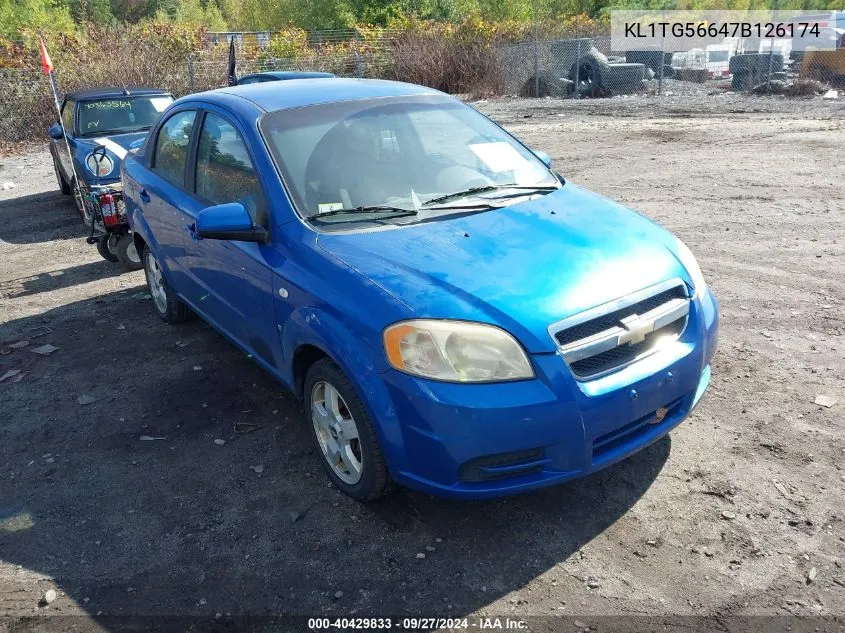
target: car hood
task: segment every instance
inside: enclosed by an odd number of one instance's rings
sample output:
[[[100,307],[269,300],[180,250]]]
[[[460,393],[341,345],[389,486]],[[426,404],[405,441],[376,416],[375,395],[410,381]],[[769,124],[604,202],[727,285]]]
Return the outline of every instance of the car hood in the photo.
[[[104,136],[78,137],[74,139],[76,161],[79,168],[84,169],[85,178],[91,184],[113,182],[119,179],[121,162],[128,152],[132,143],[147,136],[147,131]],[[89,172],[85,166],[87,158],[92,151],[99,145],[105,146],[107,155],[114,161],[115,168],[110,175],[99,179]]]
[[[403,302],[415,316],[471,320],[496,324],[514,334],[530,352],[547,352],[556,349],[547,328],[556,321],[676,276],[692,283],[675,255],[677,240],[671,233],[635,212],[598,195],[568,183],[558,191],[501,209],[449,219],[421,223],[396,229],[321,234],[317,240],[321,247]]]

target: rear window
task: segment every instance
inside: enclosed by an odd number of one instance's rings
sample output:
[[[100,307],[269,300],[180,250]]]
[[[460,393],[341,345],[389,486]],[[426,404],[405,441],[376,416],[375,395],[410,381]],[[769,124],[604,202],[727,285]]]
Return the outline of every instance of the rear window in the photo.
[[[84,101],[79,104],[79,112],[78,121],[80,134],[84,136],[136,132],[146,130],[153,126],[166,108],[173,100],[171,96],[161,95],[154,96],[132,96]]]

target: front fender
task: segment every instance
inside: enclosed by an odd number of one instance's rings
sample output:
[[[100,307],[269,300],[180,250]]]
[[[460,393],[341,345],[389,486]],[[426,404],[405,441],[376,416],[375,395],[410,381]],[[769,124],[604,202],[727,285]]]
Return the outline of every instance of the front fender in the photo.
[[[337,364],[352,382],[371,419],[391,472],[402,471],[402,464],[393,464],[390,456],[401,455],[403,442],[397,419],[394,405],[382,377],[386,367],[381,348],[375,349],[369,344],[372,337],[350,331],[345,324],[324,310],[310,307],[293,311],[282,332],[282,345],[290,383],[297,394],[301,394],[302,385],[297,383],[293,363],[296,351],[303,345],[311,345],[321,350]]]

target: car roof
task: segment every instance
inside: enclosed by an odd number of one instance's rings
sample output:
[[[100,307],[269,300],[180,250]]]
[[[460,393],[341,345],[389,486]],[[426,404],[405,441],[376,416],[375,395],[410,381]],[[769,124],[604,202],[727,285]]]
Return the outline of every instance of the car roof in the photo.
[[[277,80],[286,80],[312,78],[332,78],[336,76],[332,73],[311,71],[266,71],[262,72],[253,73],[243,76],[238,79],[240,81],[244,79],[256,77],[265,77]]]
[[[72,100],[76,101],[100,98],[127,96],[164,95],[170,95],[168,91],[160,89],[129,87],[131,88],[117,87],[105,87],[72,92],[66,94],[66,98]]]
[[[422,86],[399,82],[369,79],[327,78],[316,78],[291,81],[275,81],[222,88],[183,97],[184,101],[200,100],[221,105],[229,105],[240,110],[236,102],[240,102],[242,108],[247,100],[257,109],[268,112],[312,105],[325,104],[352,100],[419,95],[444,95],[439,91]],[[233,100],[234,96],[242,99]]]

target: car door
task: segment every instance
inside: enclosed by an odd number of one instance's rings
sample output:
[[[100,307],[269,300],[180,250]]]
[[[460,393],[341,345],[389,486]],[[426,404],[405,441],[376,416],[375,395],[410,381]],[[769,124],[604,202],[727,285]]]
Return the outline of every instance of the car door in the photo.
[[[267,197],[254,166],[254,161],[244,137],[235,125],[221,114],[208,111],[202,116],[196,148],[194,175],[194,201],[186,208],[190,217],[185,229],[191,295],[187,298],[218,328],[269,364],[277,365],[278,338],[275,325],[270,262],[273,256],[273,245],[233,240],[204,239],[197,236],[195,227],[196,217],[203,208],[214,205],[235,202],[243,204],[249,212],[254,224],[270,230]]]
[[[72,172],[71,160],[68,150],[68,143],[63,139],[52,139],[51,143],[58,161],[58,166],[66,183],[72,183]],[[70,100],[65,100],[61,109],[61,119],[64,130],[70,143],[74,134],[75,112],[75,102]]]
[[[170,281],[177,293],[184,294],[188,285],[184,229],[187,217],[185,208],[193,199],[187,190],[188,160],[193,141],[195,123],[199,115],[197,109],[185,109],[173,113],[157,128],[150,152],[150,163],[144,182],[140,182],[137,199],[151,234],[153,252],[161,265],[170,273]]]

